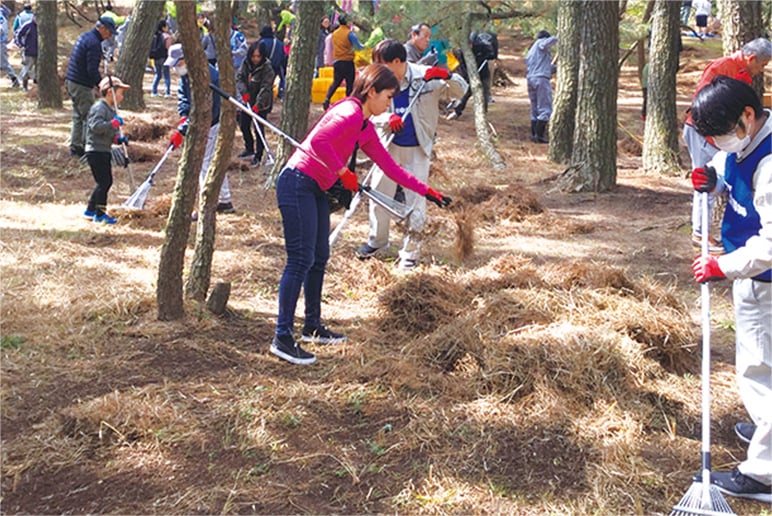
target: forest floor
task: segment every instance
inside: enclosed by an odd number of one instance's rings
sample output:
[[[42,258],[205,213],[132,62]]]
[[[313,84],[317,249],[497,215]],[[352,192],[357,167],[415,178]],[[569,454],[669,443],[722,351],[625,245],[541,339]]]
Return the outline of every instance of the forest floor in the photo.
[[[441,120],[430,182],[464,206],[453,212],[429,207],[430,220],[422,263],[414,273],[399,274],[393,264],[402,230],[393,227],[391,249],[380,258],[361,263],[352,254],[367,236],[366,209],[356,213],[334,248],[327,272],[323,309],[326,324],[349,335],[348,344],[309,347],[319,358],[311,367],[292,366],[267,353],[275,325],[277,285],[285,259],[280,219],[273,191],[264,189],[261,171],[237,160],[241,138],[237,132],[230,178],[237,214],[218,216],[212,280],[233,283],[227,316],[215,317],[191,302],[184,321],[157,322],[154,285],[179,150],[164,165],[141,215],[122,214],[116,226],[97,225],[81,217],[93,183],[88,167],[67,155],[71,107],[40,112],[35,94],[2,88],[0,228],[2,304],[2,513],[171,513],[664,514],[684,495],[700,465],[699,289],[691,277],[690,212],[692,192],[688,178],[645,175],[641,167],[641,93],[634,66],[623,67],[619,96],[618,188],[606,194],[564,194],[554,188],[562,167],[546,161],[547,146],[530,143],[523,37],[502,34],[501,64],[515,83],[495,86],[489,115],[508,168],[494,172],[475,146],[472,109],[455,121]],[[725,470],[744,458],[744,445],[734,437],[733,425],[747,417],[734,384],[732,313],[727,284],[716,284],[713,292],[713,468]],[[129,134],[138,127],[158,128],[132,140],[133,178],[139,183],[161,156],[177,117],[175,100],[146,96],[146,112],[124,112]],[[704,63],[720,54],[720,44],[685,38],[678,81],[679,117],[683,114]],[[132,192],[125,170],[116,170],[109,203],[116,208]],[[474,237],[474,251],[463,257],[455,251],[459,227]],[[764,505],[729,499],[736,513],[770,513]],[[269,118],[280,122],[280,103]],[[313,105],[312,123],[322,112]]]

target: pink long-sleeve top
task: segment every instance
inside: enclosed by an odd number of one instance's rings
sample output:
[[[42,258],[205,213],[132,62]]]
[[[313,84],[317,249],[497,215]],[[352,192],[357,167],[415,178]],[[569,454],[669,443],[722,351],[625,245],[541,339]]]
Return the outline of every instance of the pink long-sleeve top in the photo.
[[[299,170],[314,179],[323,191],[329,189],[338,178],[337,172],[345,166],[357,142],[362,151],[390,178],[400,185],[422,195],[426,194],[429,187],[397,164],[382,144],[371,122],[367,123],[363,130],[364,119],[361,102],[355,98],[349,97],[329,108],[300,145],[303,150],[296,149],[286,165]]]

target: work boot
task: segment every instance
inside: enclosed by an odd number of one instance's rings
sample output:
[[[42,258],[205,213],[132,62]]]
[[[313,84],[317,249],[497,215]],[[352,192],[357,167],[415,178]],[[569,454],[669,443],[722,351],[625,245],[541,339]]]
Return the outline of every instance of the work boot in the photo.
[[[323,102],[322,106],[324,111],[325,111],[329,108],[330,104],[330,103],[329,99],[325,99]]]
[[[27,92],[28,90],[28,78],[24,78],[22,83],[23,87],[23,91]]]
[[[530,138],[532,142],[537,142],[538,138],[537,139],[536,127],[537,121],[533,120],[532,119],[530,124],[531,130],[531,136]]]
[[[547,123],[546,121],[537,120],[535,129],[536,131],[537,143],[550,143],[546,135]]]
[[[20,87],[20,83],[17,77],[15,76],[13,77],[12,78],[12,86],[10,86],[14,89],[18,89]]]

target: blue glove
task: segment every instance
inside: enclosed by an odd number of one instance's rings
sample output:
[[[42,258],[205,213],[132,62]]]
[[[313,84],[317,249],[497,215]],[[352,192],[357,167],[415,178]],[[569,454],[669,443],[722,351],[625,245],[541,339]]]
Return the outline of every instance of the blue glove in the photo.
[[[124,144],[128,145],[129,141],[128,137],[124,135],[122,136],[117,136],[115,139],[115,143],[119,144],[120,145]]]

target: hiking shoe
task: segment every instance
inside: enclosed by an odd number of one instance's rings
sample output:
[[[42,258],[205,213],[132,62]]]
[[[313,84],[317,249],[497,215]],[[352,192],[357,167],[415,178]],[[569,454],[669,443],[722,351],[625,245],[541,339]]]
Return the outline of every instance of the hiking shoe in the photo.
[[[228,202],[226,203],[218,203],[216,210],[216,212],[220,213],[231,214],[236,213],[236,211],[232,204],[233,203]]]
[[[708,243],[708,254],[716,256],[725,254],[725,250],[721,241],[716,240],[713,236],[709,236]],[[692,233],[692,244],[696,251],[701,251],[701,235],[697,233]]]
[[[722,492],[731,496],[755,500],[768,503],[772,503],[772,486],[763,484],[741,473],[737,468],[727,472],[711,472],[710,477],[711,484],[716,486]],[[703,474],[699,473],[692,478],[696,482],[701,482]]]
[[[348,340],[345,335],[331,331],[326,326],[322,325],[318,327],[310,329],[308,328],[304,328],[302,333],[301,340],[304,342],[309,342],[319,344],[336,344],[345,342]]]
[[[97,215],[96,211],[87,209],[83,212],[83,216],[88,219],[93,219],[95,215]]]
[[[93,217],[93,222],[98,223],[108,224],[112,225],[117,223],[117,219],[108,215],[106,212],[101,214],[95,214]]]
[[[362,260],[368,259],[375,255],[381,248],[375,248],[366,243],[356,250],[355,254],[358,258]]]
[[[456,112],[454,111],[449,114],[446,117],[447,120],[450,121],[457,119],[459,116],[460,115]]]
[[[254,154],[251,161],[251,166],[258,166],[262,160],[262,155]]]
[[[315,355],[304,350],[300,346],[291,335],[276,335],[273,339],[270,349],[271,353],[291,363],[301,365],[310,365],[316,361]]]
[[[251,158],[254,156],[254,151],[246,150],[244,151],[242,151],[238,156],[238,158],[244,159]]]
[[[400,259],[398,265],[398,270],[403,271],[410,271],[414,270],[418,265],[418,260],[414,259]]]
[[[735,433],[740,440],[746,443],[750,443],[754,434],[757,426],[751,423],[743,422],[738,422],[734,427]]]

